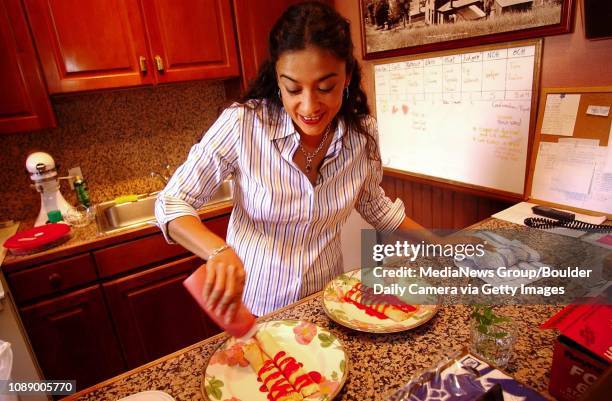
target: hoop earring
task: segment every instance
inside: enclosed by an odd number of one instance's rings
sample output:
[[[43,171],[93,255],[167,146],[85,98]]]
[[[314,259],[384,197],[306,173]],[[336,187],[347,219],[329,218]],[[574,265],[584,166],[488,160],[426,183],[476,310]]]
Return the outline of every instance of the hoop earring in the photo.
[[[344,94],[345,100],[347,100],[348,102],[349,96],[349,87],[347,87],[349,86],[345,87]]]

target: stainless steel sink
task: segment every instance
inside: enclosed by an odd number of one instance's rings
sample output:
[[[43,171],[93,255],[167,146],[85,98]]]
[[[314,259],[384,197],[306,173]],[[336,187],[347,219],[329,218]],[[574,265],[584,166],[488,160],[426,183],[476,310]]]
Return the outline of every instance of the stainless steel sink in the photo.
[[[155,221],[154,208],[157,192],[151,194],[139,195],[137,201],[120,204],[116,204],[112,201],[102,203],[96,206],[96,220],[99,233],[107,234],[130,228],[134,228]],[[230,180],[225,180],[212,198],[202,209],[205,209],[218,203],[232,200],[233,194],[233,182]]]

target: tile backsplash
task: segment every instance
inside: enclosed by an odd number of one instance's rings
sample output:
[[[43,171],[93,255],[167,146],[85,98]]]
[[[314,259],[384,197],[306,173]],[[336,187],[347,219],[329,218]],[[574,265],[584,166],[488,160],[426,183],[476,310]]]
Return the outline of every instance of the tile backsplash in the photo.
[[[40,205],[40,195],[30,186],[31,182],[25,170],[25,160],[32,151],[43,151],[49,153],[59,165],[60,176],[66,176],[70,167],[80,166],[88,186],[91,199],[95,203],[113,199],[119,195],[148,192],[161,189],[163,185],[160,180],[150,176],[151,171],[163,172],[164,166],[168,163],[173,171],[185,160],[191,146],[199,140],[207,128],[213,123],[222,107],[226,105],[224,84],[220,81],[199,81],[171,85],[72,95],[51,98],[59,127],[35,132],[11,134],[0,136],[0,220],[33,220],[37,215]],[[64,180],[61,185],[62,194],[72,204],[76,204],[76,196]]]

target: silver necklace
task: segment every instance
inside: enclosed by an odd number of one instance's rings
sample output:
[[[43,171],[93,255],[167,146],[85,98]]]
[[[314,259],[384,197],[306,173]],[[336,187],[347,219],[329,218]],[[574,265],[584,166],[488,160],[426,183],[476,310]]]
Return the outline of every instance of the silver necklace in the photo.
[[[304,155],[306,160],[306,164],[305,171],[307,174],[310,173],[311,169],[312,162],[315,156],[320,152],[324,145],[330,131],[331,122],[327,127],[322,139],[319,145],[315,150],[315,151],[310,153],[306,151],[302,144],[300,139],[299,146],[300,149]]]

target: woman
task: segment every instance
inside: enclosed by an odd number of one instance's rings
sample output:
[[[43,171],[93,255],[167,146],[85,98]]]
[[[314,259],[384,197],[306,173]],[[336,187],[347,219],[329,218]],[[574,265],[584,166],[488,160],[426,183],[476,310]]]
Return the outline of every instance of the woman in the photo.
[[[256,79],[242,101],[225,110],[204,136],[191,150],[188,159],[176,172],[158,198],[155,211],[159,224],[168,240],[177,242],[207,261],[204,297],[215,310],[228,321],[232,319],[242,298],[254,314],[261,315],[293,302],[320,289],[343,269],[340,242],[340,230],[354,207],[378,231],[413,230],[423,228],[406,217],[401,200],[391,201],[380,187],[382,169],[377,141],[376,123],[369,113],[366,96],[360,87],[361,77],[359,66],[354,58],[349,23],[327,5],[311,2],[290,7],[275,24],[269,36],[270,59],[263,64]],[[200,222],[195,211],[207,201],[221,182],[232,174],[235,181],[234,204],[226,241],[211,232]],[[436,237],[425,231],[427,239],[437,241]]]

